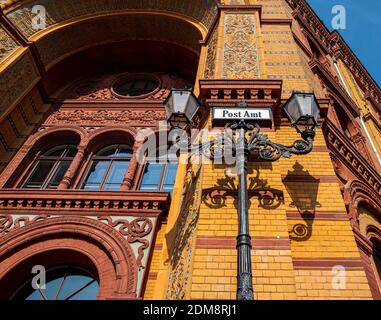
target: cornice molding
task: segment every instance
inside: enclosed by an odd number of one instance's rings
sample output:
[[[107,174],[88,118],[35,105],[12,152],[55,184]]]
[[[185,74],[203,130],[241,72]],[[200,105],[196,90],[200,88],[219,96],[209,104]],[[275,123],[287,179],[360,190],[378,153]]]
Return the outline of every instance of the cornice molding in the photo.
[[[346,90],[342,87],[338,78],[334,75],[315,57],[313,57],[309,64],[313,72],[324,78],[324,84],[330,84],[330,90],[333,94],[338,96],[342,101],[346,103],[346,106],[350,107],[350,113],[355,117],[359,117],[360,113],[359,109],[356,104],[351,97],[347,94]]]
[[[147,216],[157,216],[166,211],[170,200],[169,192],[118,191],[113,192],[109,191],[92,192],[80,190],[46,190],[42,193],[38,190],[12,189],[2,189],[0,192],[0,213],[14,213],[23,212],[28,209],[43,213],[46,212],[52,213],[81,214],[85,213],[98,215],[100,211],[116,215],[121,214],[132,213],[137,215],[141,214]]]
[[[347,44],[340,34],[336,31],[330,32],[328,29],[309,5],[306,0],[286,0],[294,11],[293,16],[304,24],[304,25],[321,45],[324,48],[332,55],[343,60],[346,65],[351,71],[364,92],[368,92],[373,98],[380,112],[381,110],[379,106],[381,102],[381,89]]]
[[[324,128],[324,132],[327,139],[327,145],[335,157],[345,164],[357,178],[378,194],[381,199],[381,176],[355,147],[348,140],[341,131],[337,129],[334,123],[327,119]]]

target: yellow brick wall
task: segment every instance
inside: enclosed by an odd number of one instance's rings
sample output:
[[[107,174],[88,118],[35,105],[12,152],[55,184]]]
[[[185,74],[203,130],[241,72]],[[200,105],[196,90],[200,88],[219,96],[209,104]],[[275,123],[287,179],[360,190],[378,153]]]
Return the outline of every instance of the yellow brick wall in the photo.
[[[155,244],[154,244],[152,256],[148,272],[144,294],[144,299],[149,300],[154,299],[154,293],[160,261],[162,253],[163,246],[166,227],[166,224],[162,224],[159,229],[156,238]]]
[[[254,295],[256,299],[371,299],[371,294],[360,256],[346,211],[338,180],[336,176],[322,130],[318,129],[313,151],[309,155],[297,156],[272,163],[250,163],[248,181],[255,181],[254,188],[281,196],[272,202],[267,202],[254,190],[250,198],[249,215],[250,231],[252,238],[252,256]],[[190,283],[188,298],[193,299],[235,299],[237,286],[237,260],[236,239],[238,228],[236,194],[231,192],[224,198],[212,200],[208,195],[209,190],[218,188],[228,176],[233,179],[236,190],[238,178],[232,174],[231,167],[209,163],[203,165],[203,176],[202,181],[203,199],[200,206],[195,236],[195,243],[192,255]],[[319,95],[321,90],[308,66],[308,58],[301,50],[293,37],[291,26],[283,23],[262,23],[258,35],[261,74],[262,78],[283,80],[283,89],[282,98],[288,98],[293,90],[314,91]],[[259,0],[250,4],[259,4],[263,6],[262,19],[291,19],[290,11],[284,0]],[[291,127],[281,127],[274,130],[264,130],[271,140],[286,145],[290,145],[301,136]],[[218,34],[216,77],[221,76],[224,26],[222,13],[219,23]],[[338,274],[334,268],[339,266],[343,267],[345,272],[345,285],[338,288],[334,285]],[[225,4],[249,4],[247,1],[225,1]]]
[[[309,155],[283,159],[274,163],[251,163],[249,171],[249,182],[251,177],[258,177],[267,189],[279,189],[284,195],[284,203],[280,203],[277,208],[262,208],[257,198],[252,198],[249,211],[250,229],[253,241],[252,259],[253,263],[253,284],[256,299],[337,299],[350,297],[363,298],[372,298],[350,224],[347,217],[338,182],[336,178],[322,132],[319,130],[315,142],[315,150]],[[236,292],[237,254],[235,243],[238,230],[237,223],[237,210],[232,197],[227,197],[224,205],[216,208],[210,206],[210,201],[204,200],[201,205],[197,231],[197,236],[190,295],[190,299],[235,299]],[[288,191],[295,187],[299,192],[298,197],[315,197],[317,205],[314,219],[309,220],[301,216],[296,208],[290,205],[293,201]],[[313,187],[307,182],[292,182],[286,187],[282,180],[289,171],[293,171],[296,162],[313,177],[319,179],[319,188]],[[209,164],[204,167],[203,189],[207,190],[217,184],[217,180],[226,178],[225,166]],[[294,129],[286,127],[273,132],[266,132],[271,140],[290,145],[295,139],[299,138]],[[346,282],[345,289],[336,290],[332,286],[335,274],[331,269],[337,265],[344,265],[346,273]],[[293,236],[293,228],[298,225],[306,225],[307,237],[302,240]]]
[[[283,91],[282,97],[285,98],[289,97],[293,91],[311,91],[312,85],[307,79],[307,75],[304,68],[302,59],[299,53],[297,44],[296,44],[291,31],[291,27],[288,25],[264,24],[262,27],[262,35],[264,46],[264,53],[268,79],[283,79]]]

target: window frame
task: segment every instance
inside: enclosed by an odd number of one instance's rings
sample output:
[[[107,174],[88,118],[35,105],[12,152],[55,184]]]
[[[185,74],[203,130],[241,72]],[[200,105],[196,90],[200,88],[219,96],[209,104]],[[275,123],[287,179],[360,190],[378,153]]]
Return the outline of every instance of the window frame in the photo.
[[[118,185],[115,183],[107,183],[107,180],[111,171],[113,167],[114,162],[121,162],[128,161],[128,165],[125,173],[127,173],[133,157],[133,150],[131,146],[127,144],[114,144],[107,146],[100,149],[95,153],[92,156],[89,162],[79,185],[81,190],[89,191],[119,191],[121,190],[112,190],[104,189],[104,186],[108,184],[111,185]],[[101,186],[97,189],[86,189],[87,179],[89,178],[90,172],[93,166],[96,161],[100,162],[104,161],[108,161],[107,167],[100,182],[98,183],[88,183],[91,185],[97,185]],[[127,157],[119,157],[114,155],[112,156],[107,156],[97,155],[114,147],[116,148],[116,154],[122,149],[127,149],[130,151],[130,155]],[[123,180],[120,186],[122,186]]]
[[[48,189],[53,190],[57,189],[62,180],[60,182],[56,187],[48,187],[52,182],[53,177],[56,175],[61,164],[68,162],[70,163],[64,174],[65,175],[76,155],[78,151],[77,145],[65,144],[57,146],[53,147],[40,154],[36,159],[30,171],[22,181],[19,188],[25,189],[38,190]],[[44,162],[50,162],[48,161],[54,162],[52,167],[42,183],[41,186],[37,186],[33,187],[28,185],[30,180],[37,170],[39,165]],[[50,156],[45,154],[62,149],[62,152],[60,156]],[[67,156],[70,150],[75,150],[75,156]]]
[[[9,300],[17,301],[21,301],[18,296],[26,296],[24,301],[52,301],[56,300],[61,292],[63,284],[67,276],[71,276],[76,275],[69,271],[77,271],[79,276],[84,276],[92,280],[90,282],[76,290],[72,293],[65,297],[62,301],[69,300],[79,294],[90,285],[95,282],[97,283],[98,287],[97,294],[97,298],[100,291],[100,283],[99,276],[79,265],[63,264],[46,269],[47,276],[49,272],[49,278],[46,284],[48,284],[58,279],[63,279],[63,280],[58,288],[57,295],[54,300],[45,299],[46,295],[41,294],[41,290],[37,289],[33,289],[29,288],[33,277],[31,277],[26,281],[22,283],[19,287],[12,295]],[[40,291],[40,294],[43,299],[39,300],[25,300],[29,297],[36,291]],[[64,276],[60,276],[63,272],[61,271],[65,271]],[[56,273],[56,275],[53,274]]]
[[[163,189],[165,183],[165,179],[168,171],[168,166],[172,164],[177,164],[176,174],[176,178],[177,176],[179,162],[178,161],[168,160],[165,162],[161,161],[157,161],[155,162],[151,160],[152,161],[146,161],[143,166],[143,168],[137,188],[140,191],[162,191],[166,192]],[[141,189],[146,169],[149,164],[162,164],[163,166],[162,171],[161,169],[160,177],[158,185],[159,186],[157,189],[151,190]],[[174,184],[175,186],[176,179],[175,177],[175,181]]]

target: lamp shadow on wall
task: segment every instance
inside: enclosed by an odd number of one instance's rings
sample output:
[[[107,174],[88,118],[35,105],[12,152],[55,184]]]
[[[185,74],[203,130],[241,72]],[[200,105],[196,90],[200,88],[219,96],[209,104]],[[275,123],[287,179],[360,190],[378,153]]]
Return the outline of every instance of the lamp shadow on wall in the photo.
[[[305,222],[294,224],[290,232],[290,239],[296,241],[306,241],[311,238],[313,231],[313,225],[315,217],[316,209],[317,208],[321,207],[321,205],[317,200],[318,190],[319,192],[320,179],[317,179],[310,174],[308,170],[304,170],[304,167],[296,160],[292,171],[288,171],[288,173],[282,180],[287,192],[291,199],[291,203],[288,204],[289,208],[294,209],[288,211],[293,218],[302,220]]]
[[[248,172],[248,199],[249,209],[252,204],[251,198],[256,198],[259,202],[258,207],[269,210],[277,209],[282,204],[284,204],[284,198],[283,191],[278,189],[272,188],[269,185],[267,180],[260,177],[261,169],[266,170],[271,169],[272,165],[271,163],[254,163],[250,165]],[[212,209],[220,209],[227,206],[228,197],[234,199],[234,205],[237,210],[238,208],[238,178],[235,171],[235,168],[230,168],[225,171],[225,177],[217,179],[217,183],[212,187],[203,190],[203,195],[202,200],[206,206]],[[226,167],[215,165],[215,169],[224,168]]]

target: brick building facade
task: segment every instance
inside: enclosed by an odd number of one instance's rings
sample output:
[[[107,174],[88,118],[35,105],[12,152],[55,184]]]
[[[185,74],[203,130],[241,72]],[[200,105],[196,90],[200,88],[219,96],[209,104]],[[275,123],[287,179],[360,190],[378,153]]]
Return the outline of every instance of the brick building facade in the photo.
[[[312,152],[306,156],[283,159],[273,163],[250,162],[249,183],[254,295],[256,299],[381,299],[381,90],[338,33],[329,31],[304,0],[214,0],[112,1],[91,0],[39,1],[2,0],[0,7],[0,299],[64,298],[61,287],[50,292],[48,297],[30,289],[31,270],[37,265],[45,266],[53,281],[78,276],[85,281],[78,292],[67,293],[66,297],[109,299],[236,299],[237,178],[231,166],[206,163],[137,161],[144,140],[138,138],[142,128],[150,128],[158,138],[166,118],[164,102],[172,87],[194,86],[195,93],[202,102],[203,127],[211,130],[210,108],[214,106],[233,106],[244,99],[249,106],[272,107],[274,118],[271,127],[261,129],[273,140],[287,145],[299,138],[281,108],[294,91],[314,92],[320,105],[320,124]],[[39,30],[32,26],[34,5],[43,5],[46,10],[46,27]]]

